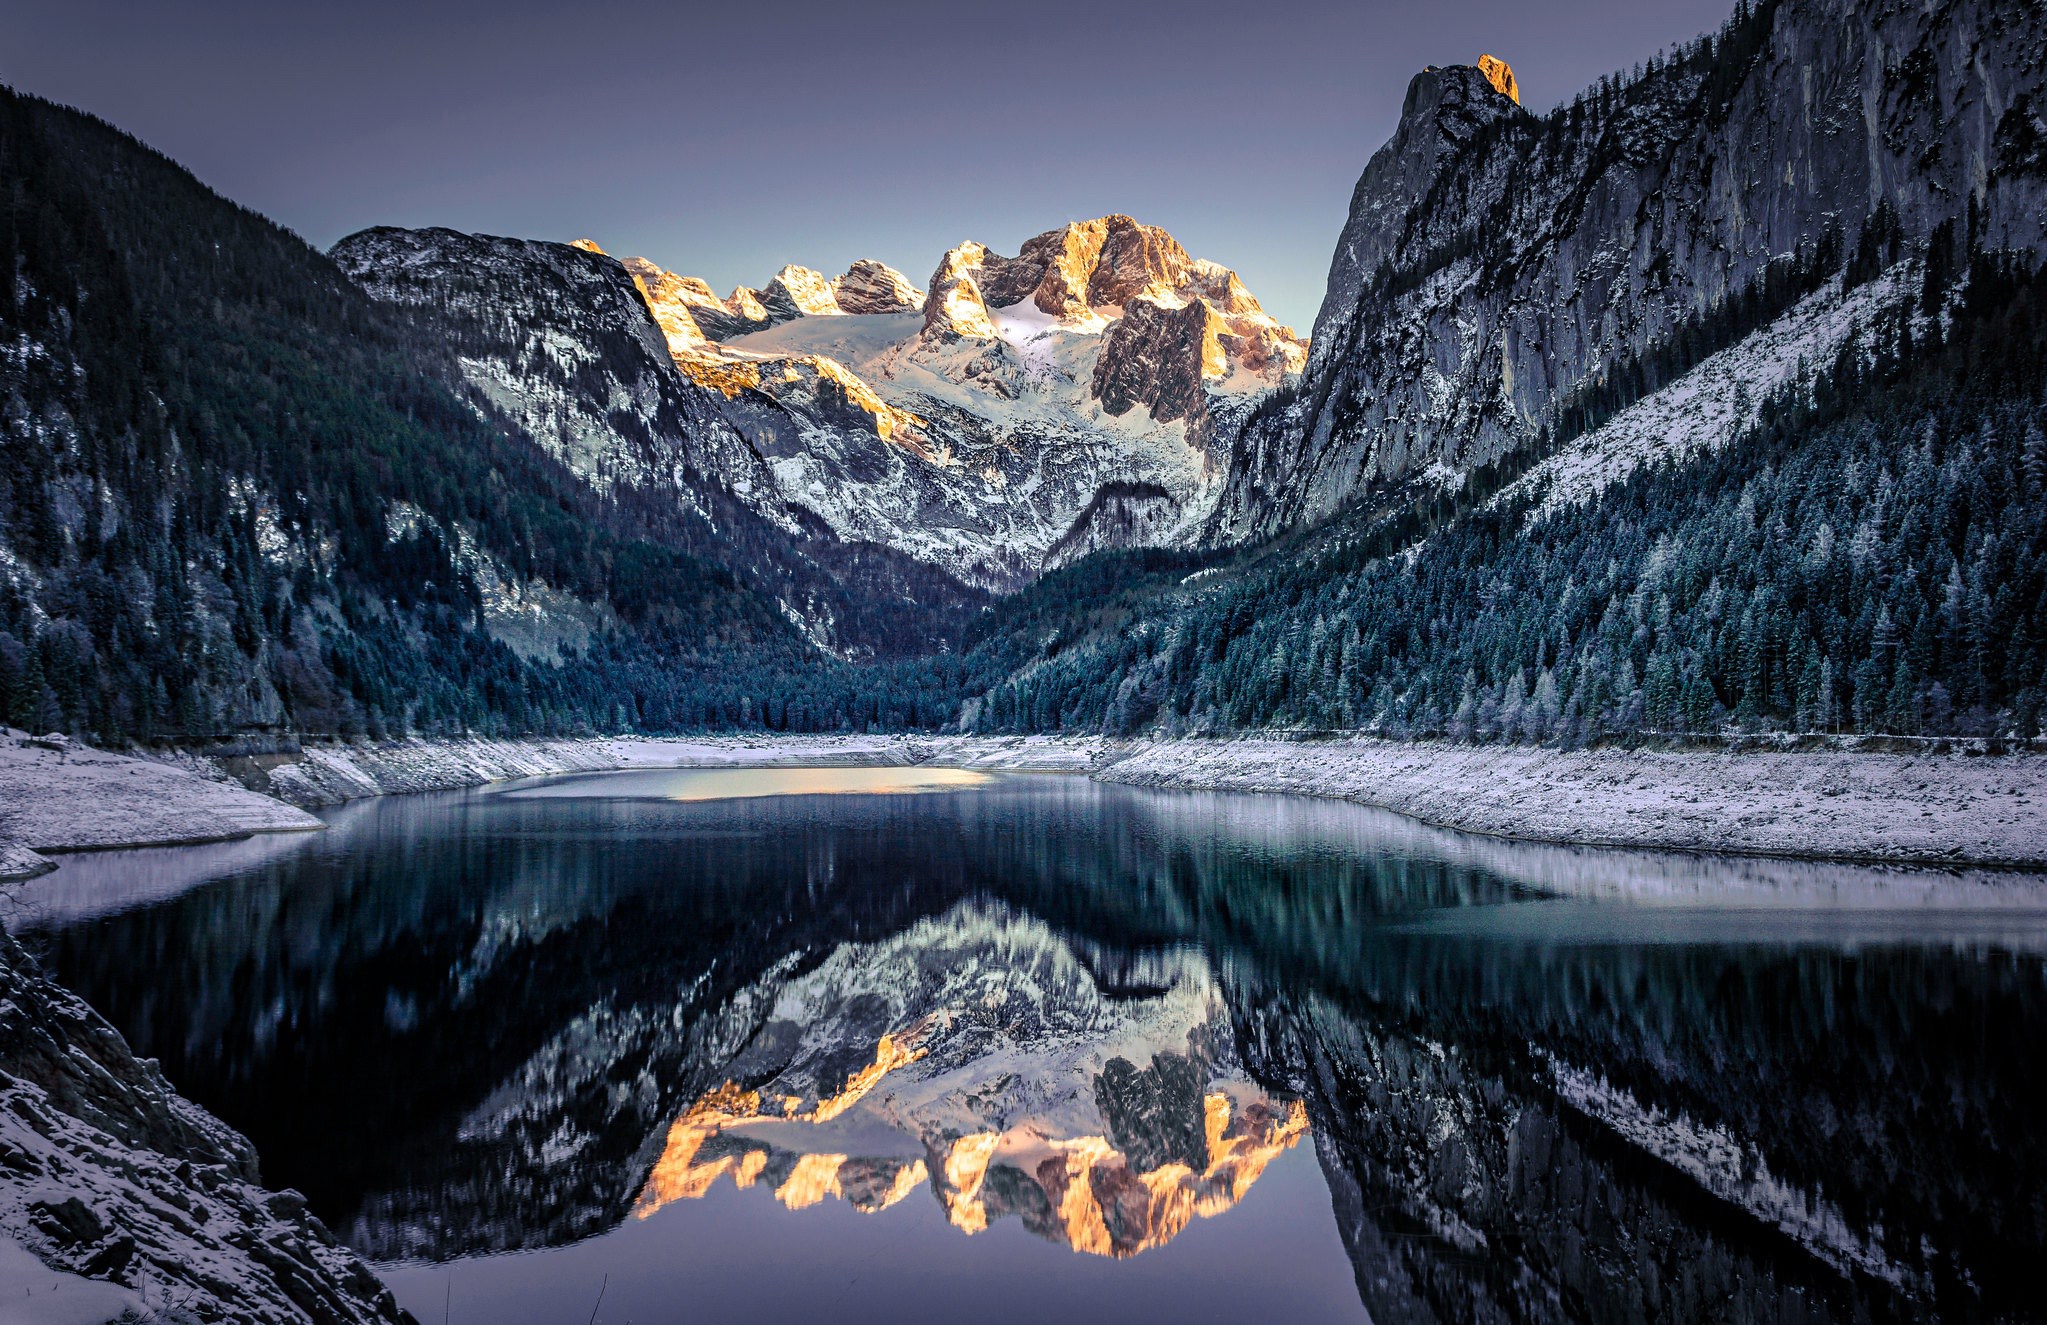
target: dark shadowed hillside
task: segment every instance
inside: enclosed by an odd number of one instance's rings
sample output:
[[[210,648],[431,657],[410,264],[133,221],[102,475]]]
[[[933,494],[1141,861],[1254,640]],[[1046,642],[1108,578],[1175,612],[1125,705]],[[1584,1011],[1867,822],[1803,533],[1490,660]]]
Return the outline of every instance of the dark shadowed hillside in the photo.
[[[624,486],[597,491],[483,400],[463,392],[438,329],[377,307],[324,257],[272,223],[213,194],[172,162],[90,117],[9,93],[0,96],[0,258],[14,277],[0,289],[4,465],[0,465],[0,704],[13,724],[121,739],[167,740],[284,732],[539,731],[741,723],[760,712],[764,677],[788,675],[783,704],[818,685],[835,726],[854,681],[792,626],[792,600],[833,621],[844,652],[928,651],[972,598],[940,584],[919,585],[892,610],[858,549],[836,547],[830,573],[702,483],[696,503]]]

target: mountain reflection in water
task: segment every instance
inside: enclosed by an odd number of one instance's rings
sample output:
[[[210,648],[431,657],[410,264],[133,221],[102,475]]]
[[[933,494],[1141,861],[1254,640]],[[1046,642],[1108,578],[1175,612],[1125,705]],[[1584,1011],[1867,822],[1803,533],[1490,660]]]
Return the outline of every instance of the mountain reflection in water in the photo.
[[[710,1315],[846,1309],[846,1274],[944,1283],[949,1261],[973,1277],[981,1316],[1034,1320],[1063,1309],[1146,1318],[1177,1311],[1412,1320],[2033,1318],[2036,1257],[2047,1244],[2047,1065],[2047,907],[2039,879],[1534,847],[1458,836],[1355,807],[1275,798],[1158,793],[1038,775],[904,794],[673,796],[675,773],[380,801],[336,813],[334,831],[283,845],[77,858],[25,891],[14,923],[177,1084],[253,1136],[272,1185],[297,1187],[341,1235],[385,1263],[417,1310],[488,1299],[494,1319],[553,1319],[610,1273],[606,1318],[658,1319],[681,1282]],[[959,1303],[939,1293],[872,1302],[875,1319],[954,1318]]]
[[[723,1175],[745,1188],[761,1180],[791,1210],[837,1196],[863,1210],[882,1211],[927,1184],[954,1227],[969,1235],[1012,1213],[1032,1232],[1084,1252],[1119,1257],[1162,1245],[1196,1216],[1212,1217],[1233,1206],[1275,1156],[1301,1139],[1307,1123],[1301,1103],[1275,1101],[1236,1066],[1223,997],[1197,955],[1184,954],[1158,995],[1112,999],[1045,925],[968,902],[880,944],[843,944],[805,977],[784,985],[726,1081],[690,1105],[673,1125],[634,1210],[643,1218],[675,1200],[701,1197]],[[887,1026],[869,1063],[848,1064],[878,1026]]]

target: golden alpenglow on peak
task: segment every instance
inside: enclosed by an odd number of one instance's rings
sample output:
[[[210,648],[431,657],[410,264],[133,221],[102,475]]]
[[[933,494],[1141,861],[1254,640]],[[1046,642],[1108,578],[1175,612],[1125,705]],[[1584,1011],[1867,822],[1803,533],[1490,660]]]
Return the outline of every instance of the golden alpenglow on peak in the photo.
[[[1490,54],[1482,54],[1477,61],[1477,67],[1495,89],[1518,104],[1520,100],[1517,81],[1511,67],[1504,61]]]
[[[598,243],[592,239],[585,237],[571,242],[570,247],[586,251],[595,254],[608,256]]]

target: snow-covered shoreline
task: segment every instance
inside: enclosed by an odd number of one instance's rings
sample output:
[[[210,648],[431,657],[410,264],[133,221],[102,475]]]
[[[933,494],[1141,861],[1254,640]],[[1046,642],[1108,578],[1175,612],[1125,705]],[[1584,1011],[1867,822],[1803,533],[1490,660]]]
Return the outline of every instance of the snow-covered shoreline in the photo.
[[[1131,785],[1325,796],[1377,806],[1458,831],[1557,844],[1912,864],[2047,868],[2047,759],[2037,755],[1884,754],[1842,750],[1741,752],[1602,749],[1578,750],[1349,739],[1300,743],[1267,738],[1205,742],[1162,742],[1139,747],[1094,774]]]
[[[1142,787],[1310,795],[1373,805],[1456,831],[1572,845],[1916,864],[2047,868],[2047,757],[2036,755],[1891,754],[1847,750],[1749,751],[1582,750],[1392,742],[1360,738],[1302,741],[1257,737],[1217,740],[1127,741],[1092,738],[899,735],[404,741],[309,746],[294,754],[123,756],[75,745],[66,750],[38,749],[11,732],[0,744],[0,877],[24,877],[51,867],[37,852],[206,842],[323,826],[307,810],[383,794],[456,789],[527,777],[636,768],[929,763],[982,769],[1071,772]]]
[[[324,826],[305,810],[222,779],[203,778],[176,763],[122,755],[71,742],[30,742],[22,732],[0,729],[0,879],[30,877],[55,867],[40,853],[232,840],[260,833],[316,830]]]

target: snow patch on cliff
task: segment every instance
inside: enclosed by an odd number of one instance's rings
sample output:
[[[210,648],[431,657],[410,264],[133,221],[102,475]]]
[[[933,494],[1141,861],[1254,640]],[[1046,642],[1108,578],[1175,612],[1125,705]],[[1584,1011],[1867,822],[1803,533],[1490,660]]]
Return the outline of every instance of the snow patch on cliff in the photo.
[[[1599,427],[1578,437],[1491,499],[1495,505],[1530,496],[1535,499],[1529,518],[1533,522],[1589,500],[1641,469],[1665,461],[1684,461],[1722,449],[1757,426],[1763,405],[1777,392],[1809,383],[1815,373],[1831,366],[1844,345],[1915,294],[1920,280],[1917,260],[1900,263],[1869,283],[1845,293],[1838,278],[1736,344],[1705,359],[1671,384],[1623,409]]]

